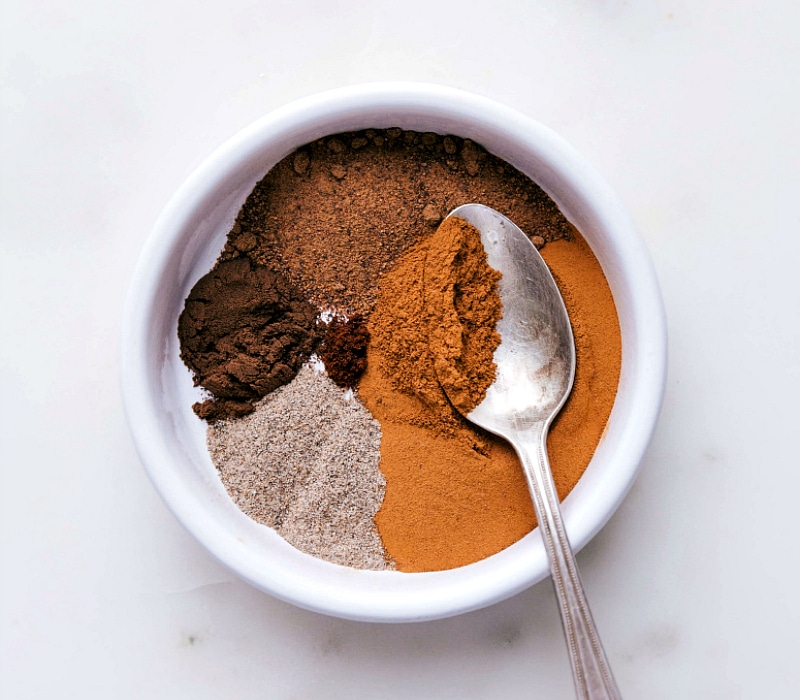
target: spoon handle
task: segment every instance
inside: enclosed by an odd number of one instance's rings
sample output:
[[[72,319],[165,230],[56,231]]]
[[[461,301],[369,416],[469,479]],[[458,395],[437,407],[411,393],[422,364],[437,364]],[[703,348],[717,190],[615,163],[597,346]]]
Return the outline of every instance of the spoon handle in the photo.
[[[539,525],[547,553],[567,644],[578,698],[585,700],[620,699],[620,694],[612,674],[585,596],[576,561],[564,527],[560,506],[546,451],[546,426],[539,424],[517,434],[512,442],[522,463],[533,499]]]

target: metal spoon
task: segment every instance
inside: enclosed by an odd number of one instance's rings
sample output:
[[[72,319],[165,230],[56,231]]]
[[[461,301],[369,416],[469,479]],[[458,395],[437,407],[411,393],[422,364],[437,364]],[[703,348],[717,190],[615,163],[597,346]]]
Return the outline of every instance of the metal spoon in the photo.
[[[498,286],[504,313],[496,328],[502,340],[493,357],[497,367],[496,378],[482,402],[466,416],[468,420],[509,441],[519,456],[528,482],[546,549],[570,657],[578,698],[590,700],[620,697],[586,600],[574,555],[567,537],[546,450],[546,438],[550,423],[565,402],[573,383],[575,367],[574,341],[566,308],[550,271],[531,241],[513,222],[491,208],[476,203],[457,207],[448,215],[462,218],[479,230],[490,266],[503,274]]]

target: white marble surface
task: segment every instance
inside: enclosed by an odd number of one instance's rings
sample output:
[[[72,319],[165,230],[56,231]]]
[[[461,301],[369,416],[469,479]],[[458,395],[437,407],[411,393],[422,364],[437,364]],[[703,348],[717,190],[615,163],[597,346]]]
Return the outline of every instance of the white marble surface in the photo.
[[[168,514],[138,463],[122,412],[117,379],[120,312],[136,256],[159,211],[182,180],[220,142],[273,107],[318,90],[370,80],[425,80],[471,90],[505,102],[556,129],[594,163],[627,202],[650,248],[662,284],[670,327],[670,371],[664,410],[640,477],[618,514],[578,558],[622,690],[626,698],[796,698],[800,694],[797,514],[800,498],[800,463],[793,443],[800,414],[799,243],[800,135],[800,5],[791,0],[761,2],[664,0],[499,0],[488,7],[448,1],[227,0],[139,2],[6,0],[0,10],[1,183],[0,332],[0,696],[7,698],[281,698],[571,698],[571,682],[552,593],[547,582],[491,608],[441,622],[396,626],[345,622],[298,610],[253,590],[215,563]]]

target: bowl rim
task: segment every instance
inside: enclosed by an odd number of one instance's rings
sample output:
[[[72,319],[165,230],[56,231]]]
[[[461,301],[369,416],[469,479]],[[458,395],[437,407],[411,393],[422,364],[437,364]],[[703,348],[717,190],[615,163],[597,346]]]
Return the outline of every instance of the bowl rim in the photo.
[[[631,379],[626,384],[626,406],[613,412],[625,411],[625,425],[615,426],[614,471],[591,483],[593,497],[575,506],[571,494],[564,503],[565,527],[576,551],[583,547],[605,524],[623,500],[635,478],[656,423],[663,399],[667,361],[666,319],[655,272],[642,239],[621,201],[595,170],[558,134],[527,116],[492,99],[458,89],[425,83],[378,82],[333,89],[296,100],[268,113],[229,139],[204,160],[176,191],[157,220],[141,252],[129,288],[123,314],[120,377],[125,414],[140,458],[156,490],[181,524],[221,563],[257,588],[300,607],[339,617],[368,621],[403,622],[441,618],[484,607],[514,595],[548,576],[545,550],[537,530],[497,555],[459,569],[419,574],[349,570],[314,559],[314,581],[294,570],[290,552],[271,567],[258,562],[246,548],[231,546],[230,533],[209,518],[203,503],[185,493],[171,471],[172,454],[159,409],[159,389],[151,379],[151,345],[144,340],[152,334],[158,291],[185,239],[184,228],[230,181],[239,177],[267,147],[287,154],[320,136],[359,128],[401,126],[424,120],[430,131],[457,133],[479,143],[508,141],[507,153],[501,147],[488,149],[525,172],[517,159],[522,152],[542,166],[535,179],[562,209],[575,207],[574,196],[592,212],[609,243],[588,243],[606,248],[602,268],[630,278],[627,287],[614,291],[632,311],[629,334],[636,333],[636,342],[624,350],[623,364]],[[541,178],[563,183],[564,189],[545,187]],[[573,494],[589,488],[581,479]],[[589,467],[603,453],[604,439]],[[352,129],[332,125],[363,124]]]

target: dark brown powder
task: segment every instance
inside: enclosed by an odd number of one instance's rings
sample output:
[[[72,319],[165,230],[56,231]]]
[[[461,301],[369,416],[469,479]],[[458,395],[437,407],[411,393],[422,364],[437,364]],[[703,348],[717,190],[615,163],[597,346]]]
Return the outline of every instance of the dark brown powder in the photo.
[[[209,421],[246,415],[252,411],[254,402],[293,379],[300,367],[315,349],[320,335],[315,322],[316,310],[280,272],[252,262],[246,256],[218,262],[211,271],[197,282],[187,298],[178,326],[182,359],[193,372],[194,382],[210,392],[212,397],[193,406],[197,415]]]

